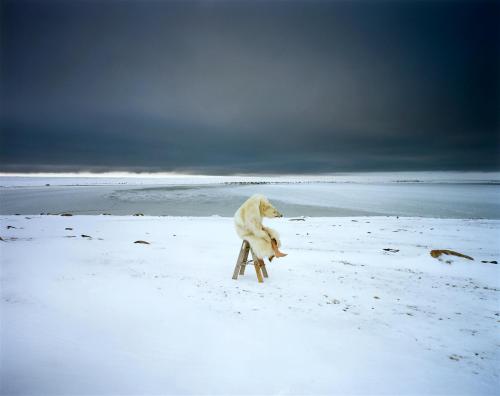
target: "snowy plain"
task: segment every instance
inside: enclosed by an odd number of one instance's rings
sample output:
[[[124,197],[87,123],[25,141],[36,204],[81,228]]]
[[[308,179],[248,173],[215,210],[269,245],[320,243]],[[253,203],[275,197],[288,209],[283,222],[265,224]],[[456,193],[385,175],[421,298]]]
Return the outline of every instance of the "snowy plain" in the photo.
[[[324,182],[353,183],[380,183],[403,182],[438,183],[483,183],[488,182],[500,183],[500,172],[495,171],[485,172],[424,171],[414,172],[367,172],[341,173],[301,175],[190,175],[170,173],[135,173],[119,172],[97,173],[56,173],[18,174],[0,173],[0,187],[27,187],[51,185],[62,186],[79,185],[77,186],[92,185],[184,185],[199,184],[276,182],[299,183]]]
[[[269,278],[259,285],[252,267],[236,280],[231,279],[241,242],[234,232],[231,217],[140,216],[0,214],[0,393],[5,395],[234,394],[498,394],[500,383],[500,280],[498,262],[500,258],[500,219],[375,216],[309,217],[291,218],[285,210],[285,219],[267,219],[265,223],[280,232],[287,257],[268,263]],[[271,200],[280,194],[290,201],[304,199],[289,185],[264,185]],[[474,261],[450,256],[440,261],[429,254],[431,249],[451,249],[474,257]],[[310,195],[325,201],[322,184],[312,184]],[[242,196],[263,186],[242,185]],[[470,185],[464,195],[474,194]],[[151,244],[135,244],[140,239]]]

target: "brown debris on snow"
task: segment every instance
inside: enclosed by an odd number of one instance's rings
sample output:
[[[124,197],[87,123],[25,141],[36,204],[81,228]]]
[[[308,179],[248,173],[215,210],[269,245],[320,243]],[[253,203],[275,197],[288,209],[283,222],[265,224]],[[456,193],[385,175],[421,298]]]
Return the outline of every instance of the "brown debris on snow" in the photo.
[[[458,252],[450,250],[432,250],[431,249],[430,254],[433,258],[437,258],[444,254],[447,255],[453,255],[459,257],[465,258],[471,260],[475,260],[471,257]]]
[[[149,242],[142,240],[138,240],[133,243],[137,244],[150,244]]]

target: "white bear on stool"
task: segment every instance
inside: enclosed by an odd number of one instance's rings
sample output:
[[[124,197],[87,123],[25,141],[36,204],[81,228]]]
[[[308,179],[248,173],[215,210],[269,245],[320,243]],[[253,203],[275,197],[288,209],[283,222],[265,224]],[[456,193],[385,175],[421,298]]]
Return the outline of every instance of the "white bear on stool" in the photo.
[[[240,238],[249,242],[250,246],[257,258],[261,260],[267,256],[271,260],[275,257],[283,257],[287,255],[279,251],[281,244],[278,233],[273,229],[263,226],[262,221],[263,217],[273,218],[274,217],[282,217],[281,213],[271,205],[267,198],[259,194],[255,194],[248,199],[235,213],[234,219],[236,231]]]

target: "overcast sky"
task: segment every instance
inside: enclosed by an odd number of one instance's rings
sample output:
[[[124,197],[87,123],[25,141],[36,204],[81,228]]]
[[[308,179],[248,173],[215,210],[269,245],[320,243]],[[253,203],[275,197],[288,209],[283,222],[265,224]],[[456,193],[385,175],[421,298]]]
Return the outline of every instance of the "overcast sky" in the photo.
[[[89,170],[174,171],[204,173],[289,173],[370,170],[499,170],[500,11],[499,2],[350,1],[230,1],[15,1],[3,0],[1,19],[1,124],[0,157],[2,171],[66,171]]]

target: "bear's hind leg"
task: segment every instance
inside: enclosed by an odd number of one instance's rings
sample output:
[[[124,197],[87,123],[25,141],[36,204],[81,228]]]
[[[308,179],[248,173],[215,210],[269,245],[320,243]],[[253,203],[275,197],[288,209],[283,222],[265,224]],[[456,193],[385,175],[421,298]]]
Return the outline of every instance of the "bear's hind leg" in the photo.
[[[274,252],[276,257],[278,258],[280,257],[284,257],[288,255],[284,253],[279,250],[276,240],[273,238],[271,242],[272,246]]]

